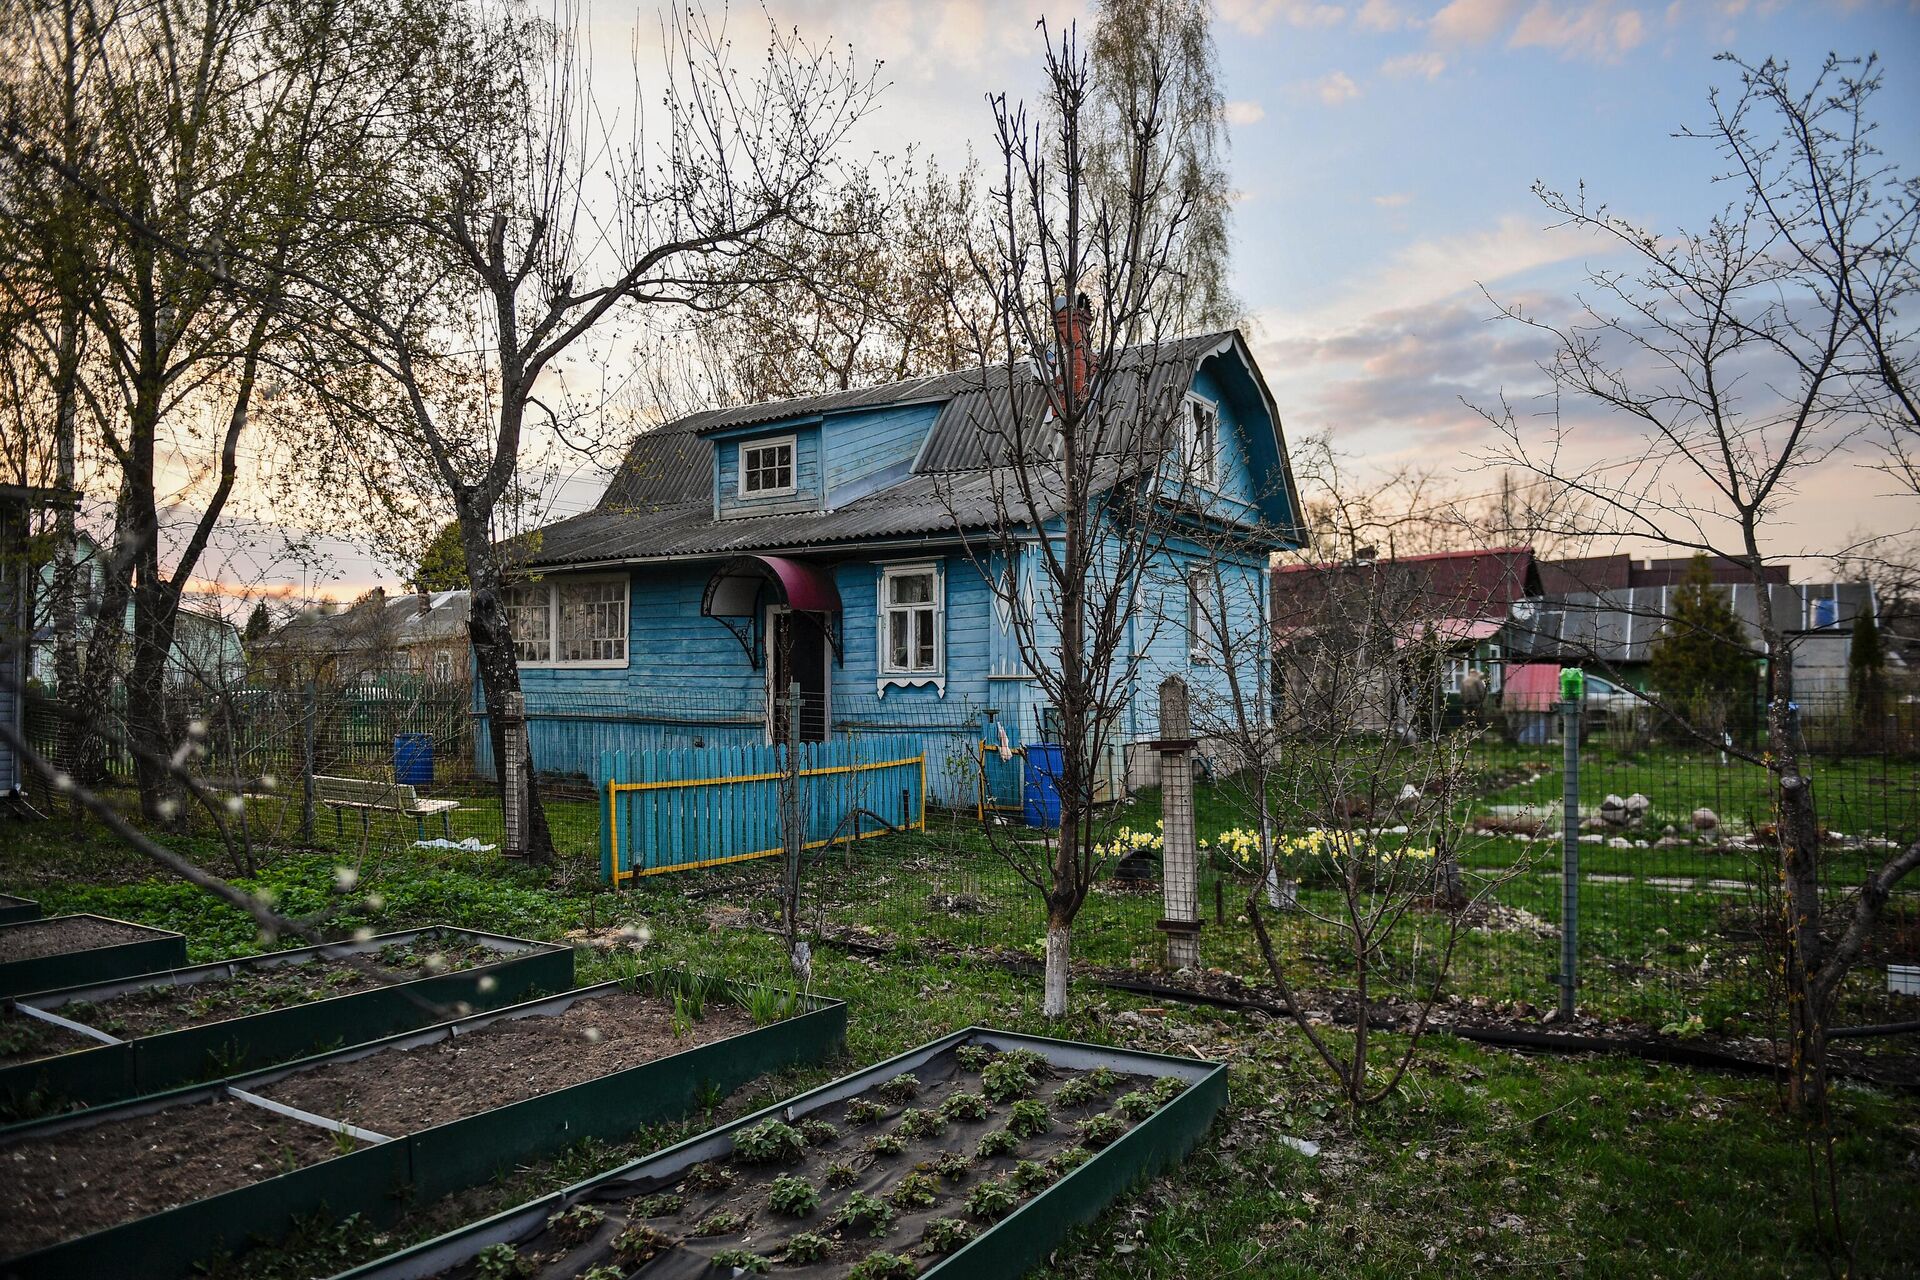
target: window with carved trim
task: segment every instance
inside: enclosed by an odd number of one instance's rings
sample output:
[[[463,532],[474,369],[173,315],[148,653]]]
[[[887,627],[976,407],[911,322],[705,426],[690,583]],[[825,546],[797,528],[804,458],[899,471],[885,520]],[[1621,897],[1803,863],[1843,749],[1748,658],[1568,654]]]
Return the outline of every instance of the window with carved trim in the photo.
[[[882,576],[881,643],[881,671],[886,674],[933,674],[940,671],[941,605],[937,570],[931,566],[889,566]]]
[[[1211,490],[1218,485],[1220,429],[1218,407],[1209,401],[1193,396],[1186,401],[1187,412],[1183,423],[1182,458],[1184,483]]]

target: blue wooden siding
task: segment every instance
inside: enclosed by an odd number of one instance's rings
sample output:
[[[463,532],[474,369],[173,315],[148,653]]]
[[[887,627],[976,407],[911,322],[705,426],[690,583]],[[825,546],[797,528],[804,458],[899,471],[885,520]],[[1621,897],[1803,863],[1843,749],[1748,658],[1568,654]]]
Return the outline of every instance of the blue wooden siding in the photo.
[[[824,477],[827,507],[832,510],[905,479],[926,435],[940,411],[937,404],[903,406],[831,417],[822,425],[822,439],[825,456]]]
[[[830,681],[834,741],[881,744],[913,738],[926,744],[929,790],[938,803],[973,805],[981,741],[996,742],[1002,725],[1014,746],[1036,738],[1044,709],[1038,684],[1022,667],[1015,642],[980,566],[949,542],[917,556],[897,551],[842,554],[830,566],[842,599],[843,660],[832,665]],[[757,748],[765,744],[766,675],[719,622],[699,616],[701,596],[719,557],[710,561],[633,569],[628,664],[621,669],[522,669],[537,768],[596,781],[605,754]],[[938,411],[937,405],[894,407],[728,431],[714,438],[717,508],[721,515],[828,508],[885,487],[905,475]],[[1133,741],[1156,736],[1157,684],[1169,672],[1189,679],[1197,706],[1224,707],[1228,684],[1223,666],[1190,662],[1186,626],[1186,575],[1208,559],[1195,547],[1171,546],[1130,618],[1127,652],[1142,660],[1120,731]],[[1290,520],[1284,494],[1275,492],[1281,459],[1258,387],[1236,361],[1215,359],[1202,364],[1194,391],[1219,405],[1221,418],[1220,516]],[[881,687],[877,588],[882,563],[935,560],[942,569],[944,599],[941,683]],[[1267,652],[1264,564],[1255,556],[1219,566],[1240,611],[1233,630],[1248,641],[1231,656],[1244,692],[1256,697]],[[796,494],[789,498],[741,501],[737,495],[741,443],[785,435],[796,437]],[[1040,549],[1029,545],[1020,560],[1042,654],[1057,646]],[[483,732],[475,742],[483,770],[492,764]]]
[[[716,516],[721,519],[747,515],[782,514],[819,510],[822,504],[822,476],[820,427],[810,424],[756,430],[750,435],[717,439],[714,444],[716,476]],[[739,492],[739,467],[742,449],[761,441],[789,436],[795,441],[795,492],[790,495],[762,497],[742,497]]]

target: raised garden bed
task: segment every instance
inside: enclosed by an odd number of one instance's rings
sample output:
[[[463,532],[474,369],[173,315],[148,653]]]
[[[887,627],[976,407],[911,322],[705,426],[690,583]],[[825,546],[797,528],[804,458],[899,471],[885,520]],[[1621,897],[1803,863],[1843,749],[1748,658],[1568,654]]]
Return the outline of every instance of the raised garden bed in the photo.
[[[624,983],[607,983],[260,1071],[58,1118],[0,1129],[0,1217],[13,1225],[1,1243],[0,1278],[71,1276],[183,1277],[210,1257],[284,1234],[298,1216],[319,1212],[386,1221],[404,1197],[430,1200],[586,1138],[617,1139],[646,1124],[673,1119],[765,1071],[829,1056],[844,1041],[845,1007],[837,1002],[780,995],[667,972]]]
[[[974,1028],[952,1035],[599,1177],[347,1273],[338,1280],[684,1280],[745,1273],[883,1280],[888,1276],[1016,1277],[1039,1265],[1072,1227],[1090,1220],[1126,1189],[1181,1160],[1204,1133],[1226,1098],[1226,1068],[1210,1063]]]
[[[11,895],[0,894],[0,924],[5,924],[38,919],[42,913],[40,904],[36,901]]]
[[[0,997],[101,981],[184,966],[186,959],[185,941],[181,934],[90,914],[74,914],[0,924]]]
[[[96,1105],[293,1059],[339,1045],[361,1043],[455,1016],[566,990],[573,985],[572,950],[563,946],[467,930],[431,927],[175,970],[167,974],[32,994],[0,1011],[0,1118],[19,1119],[68,1107]]]

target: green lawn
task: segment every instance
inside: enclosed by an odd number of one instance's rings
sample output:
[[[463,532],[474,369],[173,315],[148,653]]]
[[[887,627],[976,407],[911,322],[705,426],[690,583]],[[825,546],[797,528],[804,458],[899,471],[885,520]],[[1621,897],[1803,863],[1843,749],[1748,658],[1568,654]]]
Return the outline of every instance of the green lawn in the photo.
[[[1773,1086],[1757,1079],[1654,1065],[1625,1057],[1532,1057],[1434,1038],[1396,1096],[1355,1125],[1339,1111],[1292,1024],[1080,990],[1071,1019],[1051,1028],[1037,1016],[1034,980],[909,945],[877,957],[821,949],[817,985],[851,1002],[848,1061],[762,1083],[723,1104],[730,1115],[974,1021],[1222,1059],[1233,1064],[1232,1100],[1222,1123],[1181,1169],[1130,1196],[1074,1241],[1047,1273],[1077,1277],[1813,1276],[1830,1274],[1815,1248],[1806,1206],[1806,1155],[1777,1113]],[[274,853],[250,884],[334,932],[441,921],[551,939],[574,929],[646,924],[650,957],[749,976],[775,969],[780,946],[749,922],[757,867],[646,882],[636,892],[604,892],[584,859],[552,881],[485,856],[389,848],[369,854],[351,893],[337,890],[338,852]],[[0,891],[38,896],[50,911],[90,909],[183,930],[198,961],[261,947],[244,916],[152,871],[95,828],[61,821],[9,827]],[[1843,1085],[1836,1096],[1840,1178],[1861,1276],[1909,1275],[1920,1244],[1920,1100]],[[285,1250],[255,1255],[225,1273],[259,1278],[318,1276],[602,1169],[702,1126],[706,1119],[538,1163],[500,1184],[413,1211],[397,1227],[376,1234],[355,1223],[317,1223]],[[928,937],[993,928],[1023,946],[1024,916],[1009,912],[929,912],[925,895],[970,881],[930,881],[928,869],[953,851],[940,834],[874,841],[829,908],[835,921],[878,916],[891,927],[917,917]],[[1091,905],[1081,949],[1094,956],[1151,952],[1151,897]],[[583,951],[581,980],[611,975],[614,962]],[[1317,1160],[1301,1156],[1279,1140],[1290,1135],[1324,1144]],[[1002,894],[1001,881],[977,874],[972,887]],[[1232,930],[1209,930],[1208,946],[1222,947]],[[208,844],[181,844],[218,865]],[[736,891],[685,896],[733,882]]]

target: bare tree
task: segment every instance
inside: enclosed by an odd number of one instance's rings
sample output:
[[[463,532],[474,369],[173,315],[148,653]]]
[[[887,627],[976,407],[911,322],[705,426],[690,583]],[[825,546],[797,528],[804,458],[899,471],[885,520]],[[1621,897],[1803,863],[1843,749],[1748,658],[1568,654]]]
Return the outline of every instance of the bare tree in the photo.
[[[21,189],[45,193],[18,239],[61,301],[39,339],[59,407],[51,425],[67,477],[82,403],[116,503],[98,616],[67,694],[93,726],[119,668],[122,621],[131,607],[131,657],[124,684],[144,808],[154,818],[178,812],[178,793],[169,775],[147,762],[171,749],[181,727],[171,723],[164,689],[184,593],[219,529],[242,476],[243,441],[254,442],[275,374],[301,329],[293,303],[303,281],[325,276],[343,203],[355,199],[391,160],[362,146],[371,120],[392,119],[380,92],[412,63],[408,9],[388,3],[340,4],[321,12],[273,0],[105,8],[48,0],[9,11],[8,40],[28,54],[7,84],[6,149]]]
[[[593,99],[570,8],[550,20],[525,17],[510,9],[462,16],[463,30],[441,50],[441,75],[417,86],[442,101],[426,113],[444,125],[362,223],[361,253],[338,298],[347,311],[344,340],[385,381],[354,407],[381,428],[401,474],[428,482],[454,510],[471,582],[471,638],[503,781],[506,776],[500,707],[520,686],[509,616],[510,558],[498,544],[505,505],[542,449],[591,449],[607,397],[578,390],[582,364],[607,358],[621,317],[654,309],[697,309],[726,294],[740,270],[762,271],[761,245],[779,227],[816,218],[838,144],[872,102],[872,76],[785,33],[770,31],[764,63],[751,77],[735,70],[726,26],[695,12],[667,25],[666,85],[657,113],[635,117],[630,137],[613,137]],[[530,857],[551,858],[551,844],[536,787],[529,785]]]
[[[970,168],[951,175],[931,166],[922,177],[910,164],[897,176],[853,183],[837,191],[820,226],[794,221],[774,226],[755,252],[760,267],[730,295],[693,315],[704,403],[756,402],[903,380],[965,368],[972,358],[963,315],[979,317],[989,309],[968,268],[966,244],[978,211],[977,174]]]
[[[940,483],[956,526],[978,528],[967,550],[986,580],[1048,722],[1030,727],[1060,748],[1058,836],[1041,847],[993,835],[997,851],[1047,904],[1044,1012],[1058,1018],[1067,1011],[1071,929],[1101,865],[1103,818],[1095,801],[1108,782],[1147,642],[1135,633],[1135,605],[1152,583],[1161,548],[1159,527],[1144,510],[1161,496],[1157,475],[1175,434],[1196,355],[1178,343],[1128,342],[1130,335],[1164,333],[1167,320],[1150,314],[1187,227],[1187,200],[1163,197],[1160,172],[1146,162],[1164,141],[1168,85],[1142,99],[1150,107],[1127,122],[1131,178],[1120,197],[1090,179],[1087,135],[1093,90],[1087,61],[1071,29],[1056,42],[1047,36],[1045,104],[1037,119],[1000,96],[993,99],[1000,162],[971,257],[974,276],[994,304],[989,320],[966,319],[981,368],[970,421],[984,456],[968,459],[965,479]]]
[[[1878,80],[1870,62],[1858,76],[1830,60],[1805,94],[1788,93],[1783,65],[1742,66],[1741,91],[1731,102],[1713,96],[1714,126],[1700,132],[1729,161],[1736,198],[1700,232],[1658,234],[1575,196],[1537,188],[1544,205],[1565,224],[1594,231],[1634,265],[1594,274],[1594,300],[1573,320],[1557,324],[1507,307],[1505,315],[1555,338],[1560,353],[1547,370],[1557,391],[1633,424],[1641,433],[1645,457],[1626,471],[1579,468],[1562,457],[1572,429],[1563,423],[1545,442],[1505,408],[1487,413],[1504,435],[1496,457],[1576,495],[1600,520],[1600,531],[1737,562],[1752,586],[1767,665],[1766,748],[1741,754],[1772,775],[1778,820],[1777,872],[1782,889],[1777,934],[1787,1009],[1791,1106],[1822,1122],[1827,1096],[1826,1029],[1847,974],[1863,953],[1893,886],[1920,863],[1920,843],[1904,850],[1872,873],[1850,900],[1826,900],[1816,800],[1791,717],[1789,621],[1776,613],[1766,571],[1772,523],[1806,471],[1854,445],[1902,401],[1914,357],[1911,338],[1894,332],[1894,307],[1911,279],[1915,188],[1873,158],[1869,104]],[[1774,110],[1776,129],[1762,139],[1756,115]]]

